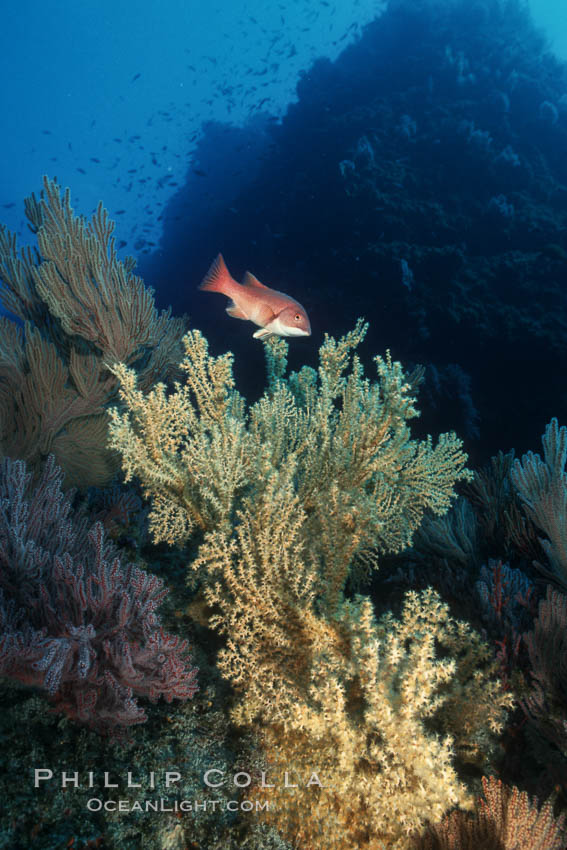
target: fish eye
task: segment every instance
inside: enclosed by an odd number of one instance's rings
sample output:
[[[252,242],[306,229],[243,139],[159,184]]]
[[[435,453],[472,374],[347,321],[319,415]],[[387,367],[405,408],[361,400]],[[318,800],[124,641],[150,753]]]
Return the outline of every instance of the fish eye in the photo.
[[[295,318],[296,321],[300,321],[301,317],[302,316],[298,313],[296,313],[294,318]]]

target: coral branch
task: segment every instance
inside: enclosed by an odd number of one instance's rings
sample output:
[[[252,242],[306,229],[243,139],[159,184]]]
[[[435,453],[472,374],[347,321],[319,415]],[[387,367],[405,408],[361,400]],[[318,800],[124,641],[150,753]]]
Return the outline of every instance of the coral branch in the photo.
[[[196,691],[196,670],[186,666],[187,643],[163,631],[157,611],[166,594],[162,581],[131,564],[123,567],[113,546],[106,539],[101,522],[89,529],[86,518],[72,514],[71,495],[61,493],[62,473],[51,456],[35,489],[23,462],[4,459],[0,472],[0,674],[45,690],[55,703],[56,708],[101,731],[143,722],[147,717],[134,696],[145,696],[155,702],[161,695],[167,701],[190,698]]]
[[[118,261],[113,234],[114,226],[101,204],[90,222],[73,214],[68,189],[61,198],[58,183],[45,178],[42,199],[30,198],[25,208],[37,237],[40,251],[34,256],[29,248],[18,254],[15,237],[0,227],[0,295],[5,308],[25,322],[24,332],[7,317],[0,318],[0,450],[7,456],[24,459],[36,471],[50,452],[65,471],[65,485],[102,485],[110,480],[117,465],[106,444],[107,404],[115,398],[116,380],[108,370],[108,362],[124,361],[138,366],[142,388],[146,389],[171,375],[181,355],[180,340],[187,324],[184,319],[171,319],[170,310],[157,314],[152,293],[133,272],[133,260]]]

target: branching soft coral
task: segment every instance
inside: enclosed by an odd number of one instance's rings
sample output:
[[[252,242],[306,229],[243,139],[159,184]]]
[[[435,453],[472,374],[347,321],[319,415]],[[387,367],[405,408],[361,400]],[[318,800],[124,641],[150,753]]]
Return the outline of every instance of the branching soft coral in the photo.
[[[45,178],[41,200],[33,196],[26,201],[26,215],[38,239],[39,251],[17,250],[16,237],[0,226],[0,298],[4,307],[25,324],[23,330],[7,316],[0,319],[0,454],[25,460],[37,472],[50,452],[64,470],[66,486],[104,485],[116,471],[116,460],[106,446],[106,404],[115,397],[116,380],[107,368],[107,361],[136,363],[141,385],[147,389],[158,379],[167,379],[181,354],[180,340],[185,328],[185,320],[172,318],[169,311],[157,312],[152,293],[133,272],[134,259],[118,260],[113,233],[115,227],[101,203],[90,222],[75,214],[71,206],[69,189],[61,196],[58,183]]]
[[[484,795],[472,815],[461,812],[453,812],[440,823],[430,827],[424,835],[416,838],[411,850],[493,850],[563,850],[567,837],[565,815],[554,816],[552,800],[548,800],[541,805],[537,799],[531,800],[526,793],[515,787],[510,788],[494,777],[482,777]]]
[[[257,729],[273,776],[287,771],[296,788],[283,791],[286,799],[275,801],[268,791],[258,789],[257,796],[270,804],[266,818],[299,847],[341,850],[345,847],[401,850],[410,846],[409,835],[430,819],[437,820],[452,806],[470,807],[472,799],[454,771],[453,756],[465,738],[486,754],[497,738],[487,726],[500,727],[511,700],[496,683],[490,683],[495,671],[487,648],[466,624],[452,619],[437,594],[429,588],[421,594],[408,593],[400,619],[387,615],[376,623],[369,599],[344,600],[332,622],[315,617],[305,623],[305,644],[312,646],[310,663],[297,678],[285,722],[271,720],[269,705],[258,717]],[[316,767],[323,787],[303,787]],[[244,702],[256,695],[245,685]]]
[[[195,330],[184,338],[186,383],[169,394],[162,384],[146,395],[137,387],[135,373],[122,364],[113,368],[120,381],[123,408],[111,411],[111,445],[121,452],[126,476],[138,476],[151,500],[154,539],[182,543],[199,531],[197,556],[193,562],[210,615],[209,623],[226,637],[218,665],[236,691],[233,721],[256,731],[270,767],[307,777],[314,764],[331,779],[329,788],[302,788],[283,805],[266,815],[296,847],[340,850],[346,846],[407,848],[409,835],[431,817],[439,819],[451,806],[470,803],[468,793],[458,781],[452,763],[454,748],[480,763],[488,758],[510,700],[494,678],[489,650],[465,624],[454,622],[434,591],[409,596],[400,622],[388,615],[376,624],[369,599],[347,600],[343,590],[353,564],[362,560],[376,564],[379,555],[407,547],[427,508],[441,515],[451,503],[455,481],[467,477],[461,444],[454,434],[443,435],[437,443],[412,441],[407,422],[415,416],[413,384],[388,356],[375,358],[377,380],[367,379],[355,350],[367,328],[360,320],[354,330],[338,341],[326,336],[317,371],[306,367],[286,377],[286,343],[279,338],[265,343],[269,387],[260,401],[248,408],[233,386],[231,354],[213,359],[201,334]]]
[[[201,334],[195,330],[184,337],[186,356],[181,366],[188,379],[169,395],[162,384],[146,395],[138,388],[135,373],[122,364],[115,367],[125,408],[111,411],[111,445],[121,453],[126,476],[137,475],[153,500],[152,523],[154,539],[182,543],[196,530],[231,529],[243,498],[254,500],[273,474],[293,468],[292,485],[307,516],[306,532],[337,589],[343,586],[351,559],[400,550],[409,545],[426,509],[443,514],[450,504],[456,480],[467,477],[461,443],[454,434],[443,434],[435,447],[430,439],[420,442],[411,439],[407,421],[416,415],[413,389],[399,364],[376,356],[377,381],[367,379],[355,349],[365,335],[367,326],[360,321],[354,330],[337,341],[327,336],[321,350],[319,371],[306,367],[285,377],[285,344],[280,339],[266,344],[269,386],[263,398],[249,408],[234,388],[231,354],[213,359]]]
[[[515,460],[511,472],[511,478],[521,500],[527,517],[537,528],[542,530],[546,536],[539,541],[548,559],[555,579],[567,589],[567,427],[558,425],[558,421],[554,418],[547,426],[542,438],[543,452],[543,459],[537,454],[530,452],[523,456],[521,461]],[[543,573],[548,572],[540,563],[535,564]]]
[[[123,566],[113,545],[106,540],[101,522],[90,527],[86,515],[72,511],[72,494],[61,493],[62,472],[50,456],[35,487],[24,463],[5,458],[0,465],[0,675],[46,690],[59,710],[95,728],[107,732],[146,720],[146,714],[135,698],[142,695],[154,700],[188,699],[197,691],[196,670],[187,665],[187,642],[163,631],[157,611],[167,592],[159,578],[131,564]]]

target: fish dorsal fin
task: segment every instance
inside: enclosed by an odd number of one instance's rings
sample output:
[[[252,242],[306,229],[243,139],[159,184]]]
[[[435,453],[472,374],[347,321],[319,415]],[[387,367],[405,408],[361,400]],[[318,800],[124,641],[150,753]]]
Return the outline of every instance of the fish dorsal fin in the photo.
[[[270,288],[263,284],[251,273],[248,270],[243,277],[242,285],[257,288],[266,289]]]

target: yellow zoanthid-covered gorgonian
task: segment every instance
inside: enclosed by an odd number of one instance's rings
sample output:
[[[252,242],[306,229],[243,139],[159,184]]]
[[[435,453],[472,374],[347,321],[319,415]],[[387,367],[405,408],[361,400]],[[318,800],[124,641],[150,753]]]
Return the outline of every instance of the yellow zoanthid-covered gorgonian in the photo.
[[[268,766],[304,779],[285,801],[280,797],[264,815],[296,848],[406,848],[411,834],[429,819],[439,820],[452,806],[470,804],[469,793],[455,776],[453,753],[472,750],[477,764],[488,758],[510,701],[495,679],[490,652],[466,624],[454,621],[434,590],[408,596],[400,622],[389,615],[376,622],[369,598],[345,596],[346,582],[356,564],[377,565],[380,556],[407,548],[426,511],[443,515],[453,498],[455,481],[469,477],[460,440],[452,433],[423,441],[413,440],[407,422],[415,416],[415,383],[389,355],[375,358],[376,379],[367,378],[356,350],[367,328],[362,321],[340,340],[325,336],[317,370],[307,367],[286,376],[287,343],[278,337],[265,343],[269,382],[263,398],[249,407],[233,386],[232,355],[210,356],[205,338],[196,330],[185,335],[184,381],[170,390],[160,383],[147,393],[138,388],[135,372],[121,363],[112,368],[120,383],[121,406],[111,411],[110,444],[121,453],[126,477],[137,476],[152,500],[151,527],[154,540],[181,544],[192,538],[198,546],[190,577],[198,576],[210,614],[209,623],[227,638],[218,658],[219,669],[235,688],[234,722],[255,731]],[[305,784],[311,770],[321,772],[324,786]],[[267,793],[257,788],[257,798],[264,801]]]
[[[250,407],[234,388],[231,353],[215,358],[209,355],[206,339],[196,330],[184,336],[185,358],[180,365],[187,379],[170,393],[162,383],[146,394],[138,386],[136,373],[122,364],[114,366],[124,405],[111,413],[111,445],[122,453],[123,467],[129,477],[137,476],[153,500],[152,529],[155,542],[184,543],[197,528],[204,531],[231,529],[245,502],[253,502],[274,475],[290,483],[306,516],[306,530],[325,565],[325,575],[338,574],[340,588],[353,558],[401,550],[409,545],[426,509],[441,515],[450,506],[455,482],[468,476],[461,441],[452,433],[441,435],[437,443],[412,440],[407,422],[416,415],[414,386],[391,356],[375,358],[378,380],[368,380],[355,350],[368,328],[361,320],[354,330],[337,341],[327,336],[321,348],[319,370],[306,367],[285,377],[287,343],[278,337],[267,342],[268,387],[263,397]]]

